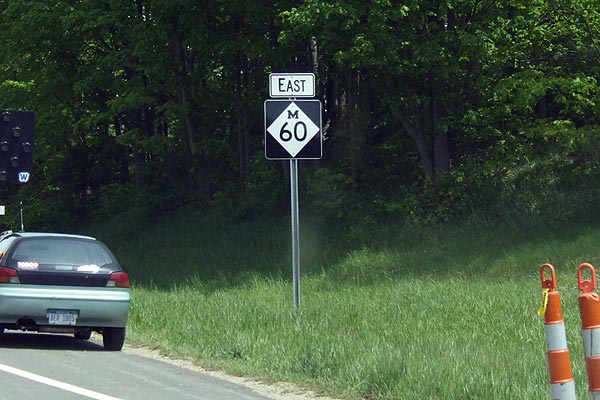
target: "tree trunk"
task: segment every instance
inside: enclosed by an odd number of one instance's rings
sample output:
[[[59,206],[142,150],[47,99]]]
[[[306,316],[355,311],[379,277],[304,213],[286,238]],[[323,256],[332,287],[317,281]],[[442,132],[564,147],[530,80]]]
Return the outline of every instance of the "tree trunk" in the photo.
[[[211,187],[209,181],[209,172],[206,160],[207,160],[205,152],[199,149],[196,144],[200,141],[197,137],[197,124],[191,112],[192,90],[192,85],[186,85],[182,83],[177,90],[178,99],[182,107],[187,141],[192,161],[192,165],[190,169],[190,175],[196,177],[198,184],[198,193],[201,201],[208,202],[212,196]],[[176,41],[173,45],[173,50],[176,56],[182,64],[186,78],[190,78],[195,74],[194,61],[194,57],[190,51],[178,37]]]
[[[249,69],[247,59],[245,55],[238,51],[236,56],[237,60],[237,71],[244,73],[238,73],[236,77],[236,108],[237,124],[239,172],[240,186],[244,192],[245,186],[249,176],[250,155],[248,125],[248,108],[244,99],[245,89],[248,84]]]
[[[361,105],[360,80],[360,73],[357,71],[350,71],[346,78],[345,104],[343,106],[343,124],[349,136],[349,146],[350,164],[351,176],[356,183],[360,178],[361,173],[364,168],[364,160],[366,140],[365,139],[365,127],[367,123],[364,111]]]
[[[432,96],[431,100],[432,118],[433,142],[433,156],[434,178],[433,180],[435,187],[439,188],[443,177],[449,170],[450,162],[450,155],[448,147],[448,137],[446,129],[442,125],[441,118],[443,114],[443,106],[440,100],[440,91],[438,86],[434,81],[432,88]]]
[[[432,157],[427,142],[426,136],[418,120],[418,116],[415,114],[415,122],[412,124],[408,117],[397,107],[392,107],[392,113],[400,122],[408,134],[415,142],[424,171],[426,179],[431,182],[435,182],[435,170]]]

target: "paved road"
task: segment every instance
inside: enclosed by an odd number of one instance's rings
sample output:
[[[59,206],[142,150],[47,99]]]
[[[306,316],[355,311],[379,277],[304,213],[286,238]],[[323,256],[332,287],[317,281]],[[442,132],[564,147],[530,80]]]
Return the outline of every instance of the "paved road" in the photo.
[[[74,340],[72,336],[28,333],[13,333],[9,331],[0,338],[0,400],[26,400],[30,399],[61,400],[89,399],[106,400],[190,400],[194,399],[209,400],[265,400],[269,399],[246,387],[205,374],[148,357],[124,352],[105,352],[99,342]]]

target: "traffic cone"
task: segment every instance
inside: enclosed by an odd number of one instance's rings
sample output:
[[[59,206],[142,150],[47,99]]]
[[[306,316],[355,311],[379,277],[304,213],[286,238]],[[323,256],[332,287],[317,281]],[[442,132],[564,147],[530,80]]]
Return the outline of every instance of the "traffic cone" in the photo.
[[[600,400],[600,296],[596,293],[591,291],[596,290],[596,276],[594,267],[588,263],[582,263],[578,269],[578,289],[583,292],[579,297],[579,305],[582,324],[582,332],[584,343],[584,350],[589,393],[592,400]],[[583,269],[588,269],[591,275],[591,279],[583,279]]]
[[[575,386],[570,363],[570,356],[568,351],[566,334],[560,302],[560,293],[556,290],[557,286],[556,276],[554,268],[550,263],[543,264],[540,271],[543,291],[543,304],[539,315],[543,315],[545,320],[545,328],[547,343],[547,351],[548,367],[550,379],[551,395],[553,400],[576,400]],[[545,274],[548,269],[551,274],[551,278],[547,280]]]

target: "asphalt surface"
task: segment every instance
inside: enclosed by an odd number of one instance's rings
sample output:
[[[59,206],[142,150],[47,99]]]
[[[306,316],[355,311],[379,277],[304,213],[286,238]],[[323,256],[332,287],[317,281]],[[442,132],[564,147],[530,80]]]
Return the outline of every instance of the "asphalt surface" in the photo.
[[[251,388],[194,370],[182,367],[156,359],[126,352],[105,352],[100,343],[94,340],[88,341],[79,341],[68,335],[25,333],[7,331],[0,337],[0,400],[55,399],[59,400],[84,399],[113,400],[117,399],[126,400],[190,400],[194,399],[211,400],[266,400],[271,398],[258,393]]]

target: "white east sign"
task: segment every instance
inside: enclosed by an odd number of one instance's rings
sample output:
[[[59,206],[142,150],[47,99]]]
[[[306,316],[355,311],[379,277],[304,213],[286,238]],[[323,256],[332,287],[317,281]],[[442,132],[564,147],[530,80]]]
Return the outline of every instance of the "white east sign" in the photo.
[[[293,74],[287,73],[273,73],[269,75],[269,87],[270,97],[276,98],[315,97],[315,75],[312,73],[297,73]]]

